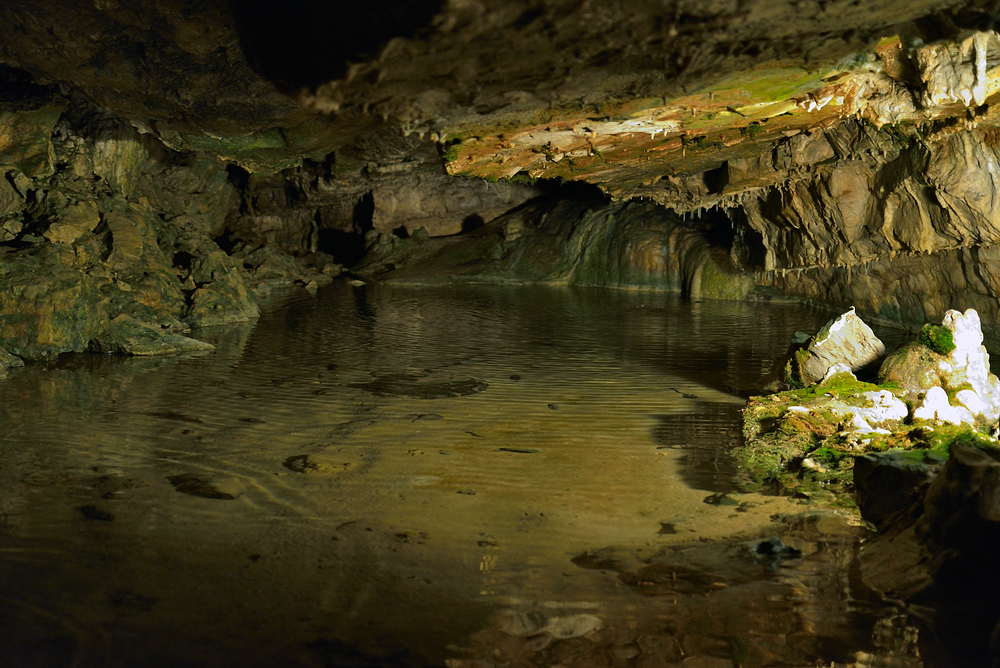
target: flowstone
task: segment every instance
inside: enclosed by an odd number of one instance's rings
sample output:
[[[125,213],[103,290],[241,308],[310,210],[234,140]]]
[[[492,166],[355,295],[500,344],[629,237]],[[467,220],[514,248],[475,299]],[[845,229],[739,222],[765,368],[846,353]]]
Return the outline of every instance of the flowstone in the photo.
[[[974,423],[979,427],[992,426],[1000,417],[1000,380],[990,372],[989,356],[984,346],[980,318],[975,309],[967,309],[964,314],[954,310],[946,311],[941,327],[951,332],[954,347],[949,353],[943,354],[918,341],[910,344],[889,356],[882,365],[879,374],[880,382],[897,384],[915,404],[914,417],[920,419],[935,419],[955,424]]]

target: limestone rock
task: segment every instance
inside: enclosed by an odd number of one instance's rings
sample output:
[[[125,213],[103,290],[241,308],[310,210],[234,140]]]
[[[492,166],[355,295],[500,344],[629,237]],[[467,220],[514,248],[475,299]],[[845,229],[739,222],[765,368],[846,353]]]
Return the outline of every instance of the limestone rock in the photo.
[[[916,394],[923,392],[932,387],[940,385],[940,378],[936,368],[937,356],[933,351],[917,342],[912,342],[891,353],[884,361],[879,371],[878,377],[880,382],[895,382],[906,392]]]
[[[990,407],[990,413],[983,416],[994,420],[1000,417],[1000,379],[991,373],[988,353],[983,344],[983,336],[979,314],[973,309],[967,309],[964,314],[950,309],[945,315],[941,325],[953,331],[954,342],[956,347],[939,366],[943,380],[947,382],[949,387],[957,388],[964,384],[969,384],[982,401]]]
[[[55,155],[51,139],[53,127],[62,113],[62,109],[58,107],[44,107],[36,110],[17,112],[0,112],[0,165],[10,165],[27,175],[33,177],[42,177],[51,175],[54,170]]]
[[[207,326],[247,321],[258,317],[259,311],[256,299],[247,279],[232,259],[222,251],[215,251],[193,261],[191,274],[198,287],[191,296],[191,304],[184,317],[193,326]]]
[[[9,353],[1,348],[0,349],[0,379],[7,377],[7,369],[12,368],[24,366],[23,360],[16,356]]]
[[[100,215],[96,203],[92,202],[80,202],[69,206],[60,212],[57,220],[49,225],[48,229],[42,234],[46,239],[54,243],[72,243],[82,236],[94,230],[100,222]]]
[[[24,196],[5,178],[0,179],[0,217],[5,217],[14,215],[21,212],[24,208],[25,204]]]
[[[5,369],[25,366],[23,360],[17,356],[10,353],[0,348],[0,368]]]
[[[950,353],[942,355],[916,342],[908,345],[888,357],[879,372],[880,382],[896,382],[905,391],[919,398],[922,404],[916,408],[914,416],[923,419],[937,419],[954,423],[979,421],[993,424],[1000,416],[1000,380],[990,372],[989,356],[984,346],[979,315],[974,309],[967,309],[964,314],[954,310],[947,311],[941,325],[951,331],[955,347]],[[954,394],[956,405],[949,401],[948,392]]]
[[[798,352],[790,363],[791,377],[797,379],[804,385],[811,385],[825,378],[832,367],[841,363],[851,370],[857,370],[874,361],[886,352],[884,345],[875,335],[871,328],[858,317],[853,306],[849,311],[829,322],[811,339],[809,345],[803,350]]]
[[[978,31],[959,43],[952,43],[931,45],[917,50],[914,56],[924,85],[923,104],[927,107],[951,104],[960,102],[968,107],[983,105],[991,91],[991,82],[987,74],[989,53],[1000,49],[997,35],[994,31],[984,32]]]
[[[0,347],[24,359],[38,359],[69,351],[84,351],[91,339],[103,332],[108,323],[108,303],[99,290],[98,281],[80,271],[52,262],[45,262],[39,258],[29,257],[13,262],[8,259],[0,277]]]
[[[130,316],[122,314],[112,320],[106,332],[91,340],[89,347],[92,352],[145,356],[214,349],[214,345],[185,336],[167,331],[160,327],[141,322]]]
[[[93,172],[102,178],[111,187],[127,196],[131,194],[142,175],[142,170],[148,154],[132,128],[124,129],[117,128],[96,140],[93,158]]]

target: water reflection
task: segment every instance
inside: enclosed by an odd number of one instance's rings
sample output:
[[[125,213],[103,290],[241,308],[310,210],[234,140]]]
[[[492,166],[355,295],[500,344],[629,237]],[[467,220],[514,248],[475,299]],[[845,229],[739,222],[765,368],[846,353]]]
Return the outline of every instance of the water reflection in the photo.
[[[814,512],[800,500],[756,495],[725,496],[734,470],[725,452],[738,438],[739,393],[757,388],[795,329],[815,329],[830,316],[785,305],[682,304],[669,295],[537,288],[410,290],[335,285],[313,297],[296,292],[252,326],[198,332],[218,347],[208,354],[152,360],[76,356],[14,372],[0,387],[0,640],[15,665],[415,666],[572,665],[799,665],[815,663],[918,665],[905,641],[889,647],[875,631],[899,614],[866,598],[851,574],[859,530],[836,514]],[[769,557],[754,547],[775,537],[793,551]]]

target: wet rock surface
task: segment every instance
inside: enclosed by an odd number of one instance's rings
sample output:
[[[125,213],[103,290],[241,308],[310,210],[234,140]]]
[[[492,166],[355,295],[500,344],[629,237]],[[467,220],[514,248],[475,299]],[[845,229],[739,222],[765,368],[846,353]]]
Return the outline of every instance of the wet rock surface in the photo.
[[[879,534],[861,550],[861,572],[866,584],[883,596],[904,600],[925,610],[922,623],[944,640],[942,647],[926,657],[936,665],[991,665],[999,658],[993,638],[1000,623],[1000,606],[996,605],[1000,582],[990,556],[1000,544],[1000,486],[1000,462],[996,448],[987,450],[954,444],[946,462],[920,466],[883,461],[876,467],[857,466],[855,480],[862,503],[858,503],[864,516],[879,528]]]
[[[217,240],[226,238],[225,221],[235,194],[222,164],[208,157],[179,153],[140,133],[117,117],[50,89],[35,89],[40,111],[5,111],[7,141],[0,153],[0,165],[6,176],[0,197],[4,203],[0,271],[0,347],[21,358],[32,360],[88,350],[127,354],[158,354],[206,347],[180,334],[192,326],[233,323],[257,318],[256,287],[329,282],[340,271],[334,262],[308,264],[279,249],[270,249],[271,263],[232,257]],[[240,248],[249,255],[266,247],[259,240],[247,239]],[[277,257],[285,263],[277,276],[273,267]]]

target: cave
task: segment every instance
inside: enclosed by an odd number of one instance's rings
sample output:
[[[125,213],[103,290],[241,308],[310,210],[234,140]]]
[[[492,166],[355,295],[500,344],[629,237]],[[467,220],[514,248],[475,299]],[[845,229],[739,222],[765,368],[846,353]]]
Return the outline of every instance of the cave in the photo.
[[[801,433],[781,430],[812,401],[833,402],[843,386],[804,377],[803,348],[850,318],[862,319],[885,348],[949,355],[950,333],[975,323],[974,354],[1000,354],[1000,4],[995,0],[464,0],[233,2],[218,0],[13,0],[0,6],[0,649],[7,666],[306,666],[498,668],[505,666],[991,666],[1000,663],[1000,580],[990,559],[1000,540],[1000,434],[994,417],[970,429],[913,420],[925,395],[886,384],[869,361],[852,382],[899,395],[906,439],[927,445],[918,452],[873,429],[880,446],[825,447],[844,425],[810,418],[810,451],[789,458],[781,474],[759,474],[739,453]],[[939,391],[947,408],[972,384]]]

